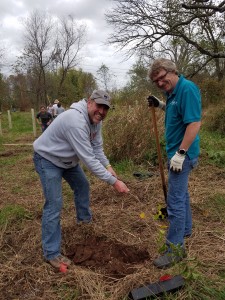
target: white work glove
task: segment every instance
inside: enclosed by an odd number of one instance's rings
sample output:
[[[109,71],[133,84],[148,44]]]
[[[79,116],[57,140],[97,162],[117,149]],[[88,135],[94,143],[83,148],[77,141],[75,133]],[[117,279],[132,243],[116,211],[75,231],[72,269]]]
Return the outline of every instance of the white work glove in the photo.
[[[183,163],[185,159],[185,155],[179,154],[177,151],[174,156],[171,158],[170,163],[170,169],[175,172],[179,172],[183,170],[182,169]]]

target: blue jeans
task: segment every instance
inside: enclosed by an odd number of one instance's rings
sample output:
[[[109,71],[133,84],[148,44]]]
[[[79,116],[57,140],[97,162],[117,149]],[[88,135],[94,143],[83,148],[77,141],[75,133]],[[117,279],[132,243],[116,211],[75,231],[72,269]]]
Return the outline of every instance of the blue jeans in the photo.
[[[47,129],[49,125],[48,125],[44,123],[42,123],[41,126],[42,132],[43,132]]]
[[[36,171],[39,175],[44,193],[45,201],[43,209],[42,222],[42,244],[44,256],[48,261],[60,255],[61,243],[61,234],[60,215],[63,203],[62,190],[62,177],[67,181],[74,193],[74,201],[76,209],[76,215],[78,223],[82,221],[87,222],[91,221],[92,215],[89,207],[90,201],[89,183],[82,169],[79,165],[68,169],[64,169],[56,166],[35,152],[33,158]]]
[[[190,199],[188,189],[188,181],[189,175],[192,169],[197,166],[198,158],[190,159],[187,155],[183,164],[183,168],[181,172],[177,173],[169,169],[169,162],[168,160],[168,170],[169,170],[168,177],[168,186],[167,203],[167,207],[169,226],[166,239],[166,243],[170,251],[172,250],[169,244],[184,246],[184,236],[191,234],[192,230],[192,216],[190,204]]]

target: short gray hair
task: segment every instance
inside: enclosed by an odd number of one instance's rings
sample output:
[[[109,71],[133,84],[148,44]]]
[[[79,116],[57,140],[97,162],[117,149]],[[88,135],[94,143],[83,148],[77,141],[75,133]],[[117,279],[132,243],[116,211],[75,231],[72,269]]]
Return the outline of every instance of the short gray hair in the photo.
[[[166,71],[175,72],[175,74],[178,74],[178,72],[176,64],[172,61],[168,59],[163,58],[159,58],[154,61],[150,67],[148,73],[149,78],[151,79],[155,76],[163,69]]]

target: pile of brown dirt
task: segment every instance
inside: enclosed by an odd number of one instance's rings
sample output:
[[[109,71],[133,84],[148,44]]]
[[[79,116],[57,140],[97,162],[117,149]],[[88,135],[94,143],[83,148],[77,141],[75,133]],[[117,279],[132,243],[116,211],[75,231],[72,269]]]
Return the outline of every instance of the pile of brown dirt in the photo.
[[[69,253],[68,255],[73,261],[77,265],[83,266],[99,272],[103,274],[105,273],[109,276],[115,278],[121,278],[133,273],[138,269],[138,265],[143,263],[149,259],[149,254],[147,250],[141,249],[137,249],[136,247],[122,244],[117,242],[109,241],[104,237],[89,236],[83,243],[76,244],[70,247],[76,251],[73,254]]]

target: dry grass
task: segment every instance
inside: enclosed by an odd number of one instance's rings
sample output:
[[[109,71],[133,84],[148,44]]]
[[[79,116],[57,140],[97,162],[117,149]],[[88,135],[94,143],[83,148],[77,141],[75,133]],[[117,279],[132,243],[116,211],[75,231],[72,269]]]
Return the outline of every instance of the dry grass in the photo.
[[[211,209],[209,204],[216,194],[225,194],[224,177],[220,176],[221,170],[215,167],[200,165],[192,174],[190,180],[190,189],[192,202],[194,225],[193,236],[186,241],[188,257],[183,264],[175,266],[166,272],[156,269],[151,262],[158,254],[160,231],[162,224],[166,226],[166,221],[155,221],[153,216],[157,210],[158,204],[163,204],[163,195],[160,177],[156,168],[154,177],[141,181],[133,178],[127,182],[131,192],[127,195],[120,195],[113,190],[113,188],[95,178],[91,177],[91,206],[94,218],[94,222],[90,225],[77,226],[75,222],[72,194],[65,182],[63,183],[64,195],[64,207],[62,215],[63,241],[62,247],[63,253],[68,254],[77,244],[86,241],[88,237],[104,238],[106,241],[132,247],[139,250],[147,250],[150,258],[132,265],[132,271],[118,277],[109,273],[109,266],[104,264],[100,267],[93,267],[81,265],[73,265],[66,274],[56,272],[47,264],[43,260],[41,248],[41,219],[42,207],[44,199],[38,177],[34,170],[32,159],[32,150],[30,146],[22,147],[11,146],[8,150],[7,145],[1,153],[0,161],[1,165],[1,173],[0,208],[2,209],[9,204],[22,206],[29,214],[20,219],[16,218],[1,226],[0,239],[0,298],[9,300],[14,299],[44,300],[59,299],[106,300],[120,300],[125,298],[129,291],[146,283],[155,282],[165,273],[178,274],[188,266],[192,273],[199,272],[209,279],[214,279],[219,282],[218,273],[224,271],[225,259],[224,210],[220,213]],[[185,290],[181,290],[177,295],[177,299],[188,299]],[[194,281],[189,283],[193,289],[197,288]],[[140,215],[143,211],[146,217],[141,220]]]
[[[107,153],[113,160],[118,161],[128,159],[132,159],[133,162],[138,163],[148,160],[148,158],[156,153],[155,138],[153,128],[151,111],[144,102],[142,105],[138,104],[133,106],[123,106],[116,110],[111,112],[104,122],[105,149],[107,149]],[[164,112],[157,110],[156,112],[158,127],[158,133],[160,138],[163,138]]]

